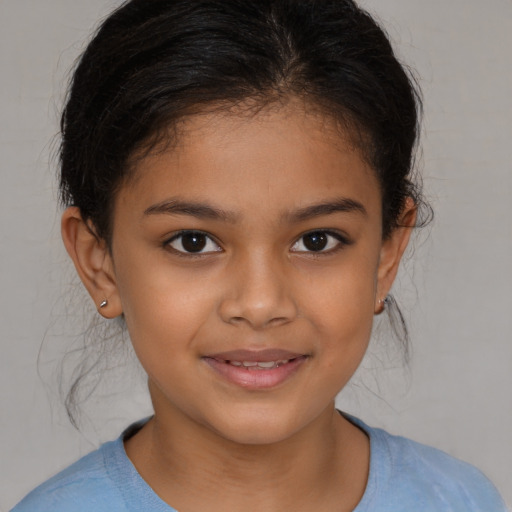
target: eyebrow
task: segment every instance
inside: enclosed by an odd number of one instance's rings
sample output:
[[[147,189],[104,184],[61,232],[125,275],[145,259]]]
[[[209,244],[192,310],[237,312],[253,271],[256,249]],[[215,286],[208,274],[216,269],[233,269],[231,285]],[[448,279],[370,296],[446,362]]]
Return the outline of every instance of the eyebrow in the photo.
[[[234,212],[229,212],[216,208],[205,203],[199,203],[186,201],[182,201],[177,199],[169,199],[151,206],[144,211],[144,215],[166,214],[173,215],[188,215],[202,219],[219,220],[232,223],[235,222],[238,216]]]
[[[159,214],[178,215],[187,215],[202,219],[217,220],[231,223],[235,223],[239,217],[236,213],[223,210],[204,203],[184,201],[177,199],[169,199],[156,204],[149,207],[144,211],[144,215],[155,215]],[[305,221],[313,218],[340,212],[347,213],[358,213],[366,216],[367,212],[364,206],[359,202],[355,200],[347,198],[338,198],[333,200],[307,206],[294,211],[285,213],[283,216],[284,220],[292,223]]]
[[[328,201],[298,209],[285,215],[286,219],[292,222],[298,222],[308,220],[317,217],[341,212],[346,213],[358,213],[367,216],[367,212],[363,204],[355,200],[348,198],[338,198],[331,201]]]

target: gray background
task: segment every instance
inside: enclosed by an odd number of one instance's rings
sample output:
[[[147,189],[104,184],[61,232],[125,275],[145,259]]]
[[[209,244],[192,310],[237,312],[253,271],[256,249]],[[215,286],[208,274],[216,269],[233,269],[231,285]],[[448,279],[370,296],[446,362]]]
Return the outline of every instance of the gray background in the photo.
[[[434,224],[418,236],[395,289],[411,327],[413,350],[410,367],[403,366],[398,349],[386,339],[385,325],[379,327],[372,349],[350,387],[340,396],[340,406],[373,424],[441,448],[480,467],[496,484],[510,505],[512,501],[512,328],[512,155],[512,2],[508,0],[367,0],[360,2],[382,19],[401,57],[417,69],[424,90],[426,110],[421,164],[427,193],[437,213]],[[54,180],[55,163],[51,161],[65,75],[96,21],[118,2],[103,0],[0,0],[0,154],[1,178],[0,253],[1,273],[0,318],[2,351],[0,377],[0,509],[5,511],[34,486],[105,440],[117,436],[124,424],[149,412],[142,374],[133,362],[107,374],[103,384],[84,407],[83,434],[77,433],[68,423],[61,404],[57,367],[64,351],[75,347],[90,311],[61,248]]]

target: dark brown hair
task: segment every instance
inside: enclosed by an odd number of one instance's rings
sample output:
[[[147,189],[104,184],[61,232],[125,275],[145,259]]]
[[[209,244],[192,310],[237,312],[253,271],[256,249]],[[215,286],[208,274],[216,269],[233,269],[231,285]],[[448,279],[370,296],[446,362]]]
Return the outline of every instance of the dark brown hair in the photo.
[[[350,0],[131,0],[124,3],[102,23],[79,60],[73,75],[61,121],[62,141],[60,152],[60,187],[62,204],[78,206],[83,218],[92,222],[97,234],[109,244],[112,236],[112,212],[115,194],[132,172],[131,161],[136,154],[150,150],[165,139],[171,144],[177,123],[192,113],[211,108],[229,108],[245,102],[262,107],[270,103],[292,97],[299,97],[348,128],[366,159],[371,163],[381,186],[383,230],[384,238],[397,226],[406,198],[412,197],[418,207],[420,224],[431,215],[422,198],[420,187],[413,177],[421,107],[420,95],[411,74],[399,62],[384,31],[369,14]],[[408,336],[404,319],[391,297],[386,306],[393,329],[406,348]],[[68,412],[79,382],[89,372],[82,369],[67,398]]]

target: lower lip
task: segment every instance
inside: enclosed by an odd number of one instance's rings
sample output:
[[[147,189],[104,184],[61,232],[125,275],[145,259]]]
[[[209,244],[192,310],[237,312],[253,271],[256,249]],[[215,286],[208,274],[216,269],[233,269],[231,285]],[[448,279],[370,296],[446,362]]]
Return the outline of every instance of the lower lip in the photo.
[[[269,369],[255,370],[237,366],[215,359],[207,357],[203,359],[209,366],[228,381],[241,387],[248,389],[265,389],[272,388],[281,384],[291,377],[306,360],[306,356],[300,356],[292,360],[275,368]]]

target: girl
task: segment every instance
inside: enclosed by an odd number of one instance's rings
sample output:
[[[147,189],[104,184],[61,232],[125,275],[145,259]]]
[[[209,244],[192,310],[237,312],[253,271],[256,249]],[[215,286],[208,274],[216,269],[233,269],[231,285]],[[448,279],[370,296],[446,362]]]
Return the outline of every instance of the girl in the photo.
[[[306,511],[505,511],[505,507],[491,483],[475,469],[440,452],[371,427],[334,409],[334,398],[354,373],[368,346],[374,316],[396,306],[388,296],[413,227],[420,222],[421,195],[410,179],[418,128],[418,95],[378,24],[350,0],[130,0],[105,21],[79,61],[62,118],[61,193],[66,209],[62,217],[62,237],[79,275],[102,317],[124,319],[137,356],[146,371],[155,415],[128,428],[117,441],[107,443],[33,491],[13,511]]]

